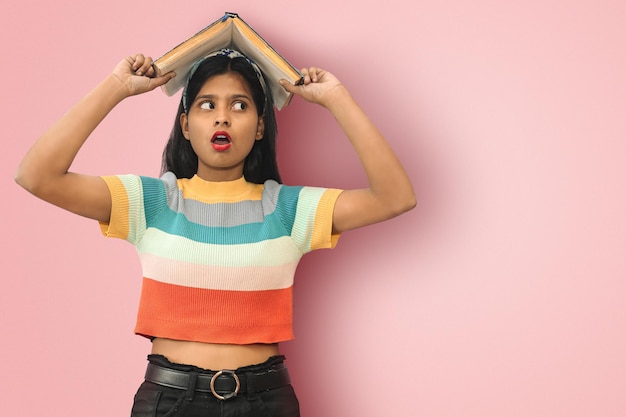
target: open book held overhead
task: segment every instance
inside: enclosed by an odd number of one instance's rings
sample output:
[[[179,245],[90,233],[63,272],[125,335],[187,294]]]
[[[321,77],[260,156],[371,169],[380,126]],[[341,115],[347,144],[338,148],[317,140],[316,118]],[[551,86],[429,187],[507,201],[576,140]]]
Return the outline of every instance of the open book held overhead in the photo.
[[[281,78],[288,80],[295,84],[300,84],[304,81],[302,74],[280,54],[251,27],[235,13],[227,12],[225,15],[188,39],[178,45],[154,61],[154,66],[158,74],[164,74],[171,71],[176,72],[177,76],[163,86],[162,90],[169,96],[174,94],[185,85],[190,70],[195,62],[210,53],[223,48],[239,50],[259,66],[265,77],[273,96],[275,107],[279,110],[289,104],[292,94],[288,93],[278,82]]]

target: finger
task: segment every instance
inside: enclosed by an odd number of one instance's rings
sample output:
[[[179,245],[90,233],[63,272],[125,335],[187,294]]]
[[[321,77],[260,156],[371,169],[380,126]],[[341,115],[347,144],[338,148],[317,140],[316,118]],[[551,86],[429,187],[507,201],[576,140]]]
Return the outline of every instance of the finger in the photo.
[[[325,72],[322,68],[314,66],[300,68],[300,72],[304,79],[306,83],[315,82],[319,82]]]
[[[163,85],[170,81],[170,80],[176,76],[176,74],[172,71],[160,76],[150,79],[151,87],[155,88]]]
[[[304,77],[304,84],[306,85],[310,83],[315,83],[319,81],[323,73],[322,69],[318,67],[310,67],[306,68],[303,68],[301,71]]]
[[[305,95],[307,90],[305,84],[293,85],[290,81],[283,79],[282,78],[279,82],[280,84],[287,92],[301,96]]]
[[[151,70],[153,75],[154,73],[152,67],[152,60],[150,57],[146,57],[142,55],[141,54],[141,59],[136,62],[136,63],[140,64],[136,70],[136,74],[138,75],[142,75],[151,76],[149,74]]]
[[[279,83],[287,92],[291,93],[295,93],[297,86],[295,86],[291,83],[288,81],[284,79],[281,79],[280,78]]]
[[[148,72],[152,71],[153,74],[155,72],[154,71],[152,67],[152,58],[148,56],[149,57],[144,57],[144,61],[141,66],[139,70],[142,74],[147,75],[149,76]]]
[[[303,83],[304,85],[308,85],[311,81],[311,79],[310,68],[303,68],[301,69],[301,73],[303,76]]]
[[[152,78],[156,78],[158,75],[155,67],[153,62],[152,61],[148,69],[145,73],[145,75]]]
[[[143,64],[145,59],[143,55],[144,54],[137,54],[131,57],[132,63],[131,68],[133,72],[137,72],[141,67]]]
[[[309,70],[309,75],[311,79],[312,82],[317,82],[319,78],[318,76],[319,70],[319,68],[315,67],[311,67]]]

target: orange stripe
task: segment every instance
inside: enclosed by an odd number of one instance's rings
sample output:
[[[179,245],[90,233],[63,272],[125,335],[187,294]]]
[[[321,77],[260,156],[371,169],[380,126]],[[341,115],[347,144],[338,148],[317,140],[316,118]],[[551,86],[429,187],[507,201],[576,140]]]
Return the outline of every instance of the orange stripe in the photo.
[[[215,343],[247,344],[252,343],[271,343],[293,339],[292,322],[292,288],[257,291],[230,291],[193,288],[162,283],[144,277],[137,324],[135,332],[142,335]]]

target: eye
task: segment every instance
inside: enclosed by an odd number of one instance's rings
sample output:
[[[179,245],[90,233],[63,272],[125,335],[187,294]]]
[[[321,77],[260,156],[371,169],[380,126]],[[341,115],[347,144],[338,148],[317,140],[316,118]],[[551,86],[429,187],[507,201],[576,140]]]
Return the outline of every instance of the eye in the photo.
[[[211,110],[215,108],[215,106],[213,102],[208,101],[204,101],[200,103],[199,107],[204,110]]]
[[[234,103],[233,104],[233,109],[242,111],[244,110],[248,107],[246,103],[244,102],[238,101]]]

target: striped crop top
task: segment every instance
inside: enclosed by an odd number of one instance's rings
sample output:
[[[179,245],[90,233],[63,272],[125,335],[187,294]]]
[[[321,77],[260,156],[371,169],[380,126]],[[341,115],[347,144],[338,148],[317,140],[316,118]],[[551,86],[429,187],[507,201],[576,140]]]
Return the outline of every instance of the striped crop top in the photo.
[[[213,343],[247,344],[254,343],[274,343],[293,339],[292,290],[295,271],[301,256],[315,249],[335,247],[339,236],[332,234],[332,215],[335,202],[341,191],[334,189],[286,186],[271,180],[263,184],[251,184],[242,179],[225,182],[207,182],[196,176],[190,179],[178,179],[170,172],[159,179],[130,175],[103,177],[109,188],[112,200],[110,223],[100,225],[103,235],[125,239],[135,245],[142,266],[143,278],[135,333],[144,336]]]

